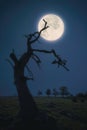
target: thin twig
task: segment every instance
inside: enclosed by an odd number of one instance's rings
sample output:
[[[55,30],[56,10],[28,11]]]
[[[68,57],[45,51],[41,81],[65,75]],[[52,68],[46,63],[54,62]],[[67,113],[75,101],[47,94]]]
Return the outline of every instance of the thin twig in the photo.
[[[28,69],[29,75],[30,73],[32,78],[33,78],[33,74],[29,67],[27,66],[29,65],[26,65],[27,71]]]
[[[9,59],[6,59],[6,61],[10,64],[13,69],[14,67],[12,63]]]

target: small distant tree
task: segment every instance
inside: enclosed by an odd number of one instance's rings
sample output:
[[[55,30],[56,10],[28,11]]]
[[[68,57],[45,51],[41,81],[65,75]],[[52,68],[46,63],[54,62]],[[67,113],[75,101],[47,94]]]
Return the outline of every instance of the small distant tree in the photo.
[[[60,95],[63,97],[69,95],[69,92],[67,87],[65,86],[61,86],[60,89]]]
[[[47,89],[46,91],[46,95],[49,97],[51,94],[51,89]]]
[[[58,92],[55,87],[53,90],[53,95],[56,97],[58,94]]]
[[[38,90],[38,94],[37,92],[38,96],[41,96],[43,94],[41,90]]]

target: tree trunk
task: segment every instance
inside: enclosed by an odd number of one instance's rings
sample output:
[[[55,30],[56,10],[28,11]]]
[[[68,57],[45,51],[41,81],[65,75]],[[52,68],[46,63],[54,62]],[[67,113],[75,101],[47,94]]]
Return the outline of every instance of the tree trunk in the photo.
[[[25,77],[24,76],[24,67],[19,66],[21,65],[16,65],[14,68],[14,75],[15,83],[18,94],[19,101],[20,109],[19,115],[26,118],[26,117],[31,118],[32,118],[37,114],[38,110],[36,106],[36,103],[35,103],[33,98],[29,90],[27,85],[27,81]]]

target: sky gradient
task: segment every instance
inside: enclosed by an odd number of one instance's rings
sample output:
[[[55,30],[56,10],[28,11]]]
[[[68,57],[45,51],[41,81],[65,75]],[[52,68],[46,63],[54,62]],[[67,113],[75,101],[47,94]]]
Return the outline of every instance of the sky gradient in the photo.
[[[45,1],[37,0],[1,0],[0,3],[0,95],[16,95],[17,93],[16,89],[14,84],[13,71],[10,65],[6,60],[9,56],[9,55],[13,48],[14,48],[17,57],[20,57],[26,50],[26,39],[23,34],[28,34],[37,31],[37,25],[40,18],[44,15],[50,13],[56,14],[60,16],[63,20],[65,25],[65,30],[64,34],[62,38],[54,42],[49,43],[51,42],[46,41],[41,38],[39,39],[41,43],[36,42],[33,47],[33,48],[44,49],[48,50],[55,49],[55,50],[62,58],[67,60],[67,67],[71,70],[68,72],[63,68],[62,67],[58,68],[57,65],[52,65],[51,63],[54,59],[55,58],[51,55],[38,53],[38,54],[41,58],[42,62],[41,65],[41,69],[38,68],[36,64],[32,59],[29,64],[29,65],[34,75],[34,81],[28,81],[29,88],[32,94],[36,96],[38,89],[42,90],[44,93],[47,88],[51,89],[55,88],[59,89],[60,86],[67,86],[70,92],[74,94],[78,93],[79,92],[86,92],[87,90],[87,14],[86,16],[87,10],[87,1],[85,0],[74,0],[76,1],[68,0],[43,0]],[[25,69],[25,74],[28,75],[28,71],[27,73]]]

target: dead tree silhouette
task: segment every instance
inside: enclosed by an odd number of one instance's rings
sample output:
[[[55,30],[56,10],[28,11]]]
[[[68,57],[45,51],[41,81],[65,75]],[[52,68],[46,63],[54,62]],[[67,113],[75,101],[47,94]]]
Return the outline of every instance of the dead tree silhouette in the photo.
[[[8,61],[11,65],[13,67],[14,73],[14,81],[17,91],[19,100],[20,110],[19,115],[23,117],[29,117],[30,119],[34,117],[38,112],[38,110],[35,102],[28,88],[27,81],[28,80],[33,80],[33,77],[27,77],[24,75],[25,69],[26,67],[29,72],[30,72],[29,68],[27,64],[28,64],[30,59],[33,58],[38,65],[42,62],[41,61],[39,57],[35,54],[37,52],[50,54],[54,54],[53,55],[55,58],[56,59],[55,62],[53,60],[52,64],[59,64],[66,68],[65,66],[65,62],[64,64],[62,60],[56,53],[55,50],[49,50],[51,51],[45,50],[34,49],[32,48],[32,44],[33,44],[37,41],[38,41],[39,38],[42,32],[43,31],[49,27],[48,25],[47,27],[47,23],[44,19],[43,21],[44,23],[44,27],[38,32],[34,32],[33,34],[25,35],[25,36],[27,39],[27,51],[18,59],[14,51],[13,50],[10,54],[10,57],[14,64],[12,64],[8,59]],[[61,61],[61,64],[58,62]],[[66,70],[68,70],[67,68]]]

